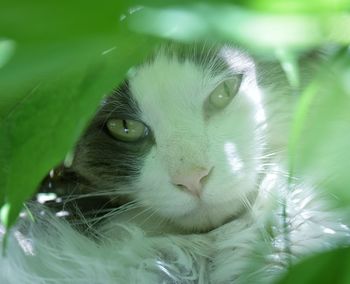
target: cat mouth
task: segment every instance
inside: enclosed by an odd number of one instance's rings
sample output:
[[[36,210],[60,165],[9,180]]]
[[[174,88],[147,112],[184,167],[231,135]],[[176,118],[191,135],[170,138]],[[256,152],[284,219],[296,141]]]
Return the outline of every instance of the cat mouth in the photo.
[[[218,228],[235,220],[245,213],[241,211],[239,215],[234,213],[230,215],[220,218],[216,219],[211,216],[209,212],[204,216],[203,214],[200,222],[196,222],[190,221],[188,226],[182,222],[180,221],[180,226],[183,231],[184,234],[196,233],[205,234],[210,232]],[[182,217],[186,219],[186,215],[191,220],[193,220],[193,216],[189,213]]]
[[[198,203],[197,207],[185,213],[181,216],[179,216],[174,220],[176,224],[177,223],[187,231],[195,232],[200,233],[205,233],[210,231],[237,218],[241,213],[236,211],[230,212],[224,212],[217,214],[212,214],[216,210],[211,206],[198,199]]]

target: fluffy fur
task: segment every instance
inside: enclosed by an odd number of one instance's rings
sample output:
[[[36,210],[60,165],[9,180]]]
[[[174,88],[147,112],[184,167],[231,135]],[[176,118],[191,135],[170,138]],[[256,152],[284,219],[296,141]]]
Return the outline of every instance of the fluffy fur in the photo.
[[[328,207],[326,199],[316,196],[311,186],[297,179],[291,184],[287,184],[288,173],[284,169],[286,140],[295,98],[289,95],[288,85],[278,67],[258,64],[244,52],[227,46],[215,47],[191,47],[163,46],[146,62],[128,74],[127,82],[106,100],[77,145],[72,170],[77,176],[76,186],[79,191],[91,196],[103,195],[119,206],[103,217],[103,221],[96,225],[87,220],[89,234],[84,235],[36,204],[30,206],[36,217],[36,222],[23,221],[10,237],[7,257],[0,259],[0,283],[255,283],[268,283],[303,255],[335,247],[349,238],[349,230]],[[105,124],[111,118],[131,119],[140,121],[148,127],[149,133],[145,139],[136,143],[127,143],[113,139],[106,131]],[[238,74],[243,77],[238,93],[224,109],[214,109],[209,106],[208,98],[220,84]],[[200,194],[192,194],[174,181],[186,177],[193,178],[199,169],[207,172],[200,180],[202,188]]]

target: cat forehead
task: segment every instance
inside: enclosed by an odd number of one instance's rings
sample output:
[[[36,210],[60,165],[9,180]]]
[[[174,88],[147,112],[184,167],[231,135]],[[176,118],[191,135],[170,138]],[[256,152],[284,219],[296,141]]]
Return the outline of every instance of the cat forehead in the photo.
[[[145,102],[153,100],[161,103],[164,99],[168,101],[185,100],[185,101],[190,100],[200,99],[205,88],[211,88],[213,84],[217,84],[221,76],[216,76],[201,66],[196,64],[192,61],[188,60],[180,62],[176,57],[170,58],[162,54],[156,57],[154,61],[140,67],[132,78],[129,78],[130,88],[133,95],[139,103]]]
[[[219,83],[229,78],[234,74],[243,74],[252,67],[252,60],[243,52],[237,49],[226,47],[218,48],[181,50],[161,48],[150,61],[138,67],[129,78],[130,89],[133,96],[141,107],[149,111],[155,106],[175,106],[186,107],[200,105]]]

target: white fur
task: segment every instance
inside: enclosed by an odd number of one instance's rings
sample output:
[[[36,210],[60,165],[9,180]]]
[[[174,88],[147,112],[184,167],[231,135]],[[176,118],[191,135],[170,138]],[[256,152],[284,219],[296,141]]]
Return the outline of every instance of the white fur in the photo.
[[[49,283],[201,283],[269,283],[285,271],[289,261],[294,262],[301,256],[315,252],[330,249],[350,237],[348,228],[340,222],[334,221],[337,215],[330,212],[322,201],[315,199],[312,190],[305,187],[297,188],[286,194],[286,188],[277,176],[265,182],[257,201],[249,213],[206,234],[148,236],[146,232],[132,224],[122,225],[112,222],[99,233],[97,243],[76,232],[67,224],[48,214],[39,219],[26,228],[30,233],[26,236],[15,231],[10,236],[6,258],[0,258],[0,283],[18,284]],[[286,242],[281,215],[281,202],[287,203],[289,224],[287,234],[291,239]],[[282,188],[283,192],[275,192],[276,185]],[[271,233],[265,228],[269,220]],[[118,234],[117,238],[112,236]]]
[[[210,94],[218,84],[228,78],[228,72],[213,75],[213,70],[208,70],[189,61],[180,63],[175,57],[169,58],[160,52],[154,63],[141,67],[130,80],[131,90],[142,110],[142,119],[154,132],[156,144],[146,158],[141,177],[135,186],[139,189],[136,196],[146,207],[154,210],[155,215],[169,219],[176,224],[187,229],[206,229],[215,227],[242,210],[242,198],[256,189],[259,161],[264,145],[264,134],[262,130],[264,117],[256,117],[257,112],[261,110],[261,93],[257,86],[253,61],[244,54],[235,52],[233,56],[242,62],[246,62],[244,69],[245,74],[239,93],[231,104],[221,111],[208,117],[204,116],[203,110],[205,102]],[[196,168],[213,168],[206,183],[200,200],[177,188],[170,181],[171,175],[184,175]],[[233,69],[232,72],[241,73],[243,68],[239,65],[240,69]]]
[[[283,90],[270,92],[268,86],[258,85],[255,63],[248,55],[225,46],[220,53],[230,62],[231,69],[223,73],[213,72],[189,61],[179,62],[176,57],[167,57],[161,50],[154,61],[139,67],[129,79],[130,88],[142,111],[142,121],[153,130],[155,144],[145,158],[141,176],[134,182],[132,190],[135,199],[143,208],[132,208],[112,217],[102,226],[96,229],[96,242],[75,231],[66,223],[49,214],[40,217],[33,223],[18,224],[23,233],[16,231],[11,232],[6,258],[0,258],[0,283],[231,283],[269,283],[301,256],[337,246],[339,242],[349,238],[349,229],[338,220],[335,213],[330,213],[326,205],[307,184],[296,181],[291,185],[286,184],[287,176],[283,164],[285,144],[293,99],[282,96]],[[203,114],[203,107],[208,97],[218,84],[233,74],[242,72],[244,76],[239,93],[226,108],[208,116]],[[213,168],[206,181],[200,198],[179,189],[171,181],[171,175],[184,175],[199,167]]]

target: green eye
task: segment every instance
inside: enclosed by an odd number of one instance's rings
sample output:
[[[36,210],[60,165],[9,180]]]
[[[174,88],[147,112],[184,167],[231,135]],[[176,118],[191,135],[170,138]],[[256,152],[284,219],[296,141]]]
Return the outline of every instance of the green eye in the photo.
[[[221,109],[227,106],[235,96],[237,93],[239,89],[242,79],[242,75],[236,75],[236,76],[230,79],[223,82],[210,94],[209,99],[210,104],[216,108]]]
[[[147,127],[141,122],[135,120],[123,119],[112,119],[108,120],[106,125],[109,132],[113,137],[121,141],[128,142],[133,142],[139,140],[145,136],[147,135],[148,131]]]

